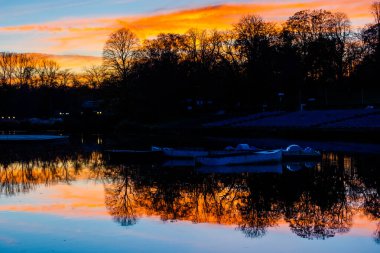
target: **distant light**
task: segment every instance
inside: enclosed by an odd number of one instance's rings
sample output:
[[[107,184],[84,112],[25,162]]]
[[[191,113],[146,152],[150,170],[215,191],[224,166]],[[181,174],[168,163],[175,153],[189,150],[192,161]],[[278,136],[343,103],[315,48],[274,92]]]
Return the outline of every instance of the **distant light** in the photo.
[[[62,115],[62,112],[60,112],[59,115]]]
[[[4,119],[3,115],[1,118]]]
[[[14,116],[11,118],[16,119],[16,117]]]
[[[11,119],[10,115],[9,117],[8,115],[8,119]]]

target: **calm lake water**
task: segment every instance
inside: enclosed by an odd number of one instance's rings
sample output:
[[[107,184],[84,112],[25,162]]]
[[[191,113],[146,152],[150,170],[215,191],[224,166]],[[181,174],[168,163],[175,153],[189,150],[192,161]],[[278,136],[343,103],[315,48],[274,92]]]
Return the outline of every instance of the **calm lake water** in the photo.
[[[380,252],[380,157],[375,155],[354,155],[339,153],[324,153],[321,161],[265,166],[250,166],[235,168],[197,168],[181,166],[156,164],[138,164],[126,161],[121,163],[110,161],[104,153],[87,148],[69,148],[65,149],[57,148],[42,150],[30,148],[2,153],[0,160],[0,252],[293,252]]]

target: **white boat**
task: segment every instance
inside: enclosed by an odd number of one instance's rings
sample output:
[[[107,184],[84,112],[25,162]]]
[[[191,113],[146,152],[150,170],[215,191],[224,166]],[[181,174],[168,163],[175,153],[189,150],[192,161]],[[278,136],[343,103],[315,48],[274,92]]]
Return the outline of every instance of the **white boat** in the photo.
[[[164,156],[172,158],[190,158],[192,159],[196,157],[202,156],[206,156],[210,153],[206,150],[198,149],[182,149],[168,148],[152,147],[152,151],[160,151],[162,152]]]
[[[289,159],[307,159],[318,158],[322,155],[321,154],[320,152],[309,147],[303,148],[298,145],[293,144],[293,145],[288,146],[287,148],[283,150],[283,157]]]
[[[282,158],[282,150],[278,150],[260,151],[252,152],[254,151],[245,151],[229,153],[210,155],[202,157],[195,157],[196,164],[207,166],[214,166],[233,165],[252,164],[265,163],[276,162],[280,162]]]
[[[175,148],[170,148],[164,147],[164,148],[153,146],[151,150],[154,151],[160,151],[162,152],[164,156],[171,158],[182,158],[193,159],[197,157],[202,157],[210,155],[223,155],[239,153],[251,151],[250,152],[256,151],[260,151],[257,148],[249,146],[248,144],[239,144],[236,148],[229,146],[227,147],[223,150],[215,151],[217,150],[211,151],[210,151],[202,149],[189,149],[183,148],[179,149]]]

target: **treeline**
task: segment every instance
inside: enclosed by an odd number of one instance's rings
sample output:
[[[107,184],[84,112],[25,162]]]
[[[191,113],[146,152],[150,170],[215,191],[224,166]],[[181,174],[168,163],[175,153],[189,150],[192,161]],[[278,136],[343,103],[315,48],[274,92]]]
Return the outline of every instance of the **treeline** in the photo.
[[[33,87],[46,86],[56,88],[85,86],[97,91],[101,98],[112,106],[106,109],[114,114],[139,120],[175,118],[186,113],[225,111],[256,111],[277,109],[286,110],[296,110],[302,104],[313,104],[320,107],[331,107],[337,99],[347,106],[365,105],[364,92],[370,90],[372,95],[380,97],[380,92],[376,93],[379,69],[380,49],[380,2],[374,2],[371,10],[376,20],[358,31],[354,30],[346,14],[321,10],[306,10],[295,13],[282,24],[269,22],[256,15],[245,16],[228,31],[190,29],[186,34],[160,34],[155,38],[142,41],[129,29],[123,28],[111,34],[105,44],[103,51],[103,65],[87,68],[83,74],[74,74],[67,70],[61,70],[55,62],[47,59],[40,59],[24,54],[0,53],[0,83],[4,86],[14,85]],[[356,99],[362,94],[361,99]]]
[[[124,102],[122,111],[140,117],[166,117],[170,115],[179,115],[186,111],[193,111],[199,108],[214,110],[219,109],[238,110],[289,109],[298,109],[300,104],[312,101],[319,106],[330,106],[332,94],[341,98],[349,106],[359,103],[351,98],[366,89],[377,89],[380,48],[380,2],[375,2],[371,8],[375,18],[375,22],[355,32],[346,14],[329,12],[324,10],[305,10],[296,13],[281,25],[266,21],[258,15],[245,16],[228,31],[190,29],[186,34],[160,34],[155,38],[140,42],[133,32],[124,28],[112,33],[104,46],[103,54],[105,66],[117,77],[118,83],[126,91],[120,93],[120,99]]]
[[[107,73],[102,66],[93,66],[85,67],[81,73],[74,72],[69,69],[62,69],[58,63],[47,56],[38,54],[17,53],[11,52],[0,52],[0,85],[3,86],[11,85],[16,86],[24,86],[36,88],[45,87],[74,87],[87,86],[91,88],[96,88],[104,81],[106,73]]]
[[[50,118],[59,116],[60,112],[75,114],[80,112],[83,101],[90,99],[98,99],[100,90],[96,89],[104,81],[106,71],[103,71],[103,66],[91,66],[84,69],[82,73],[77,73],[67,69],[62,69],[57,62],[44,55],[6,52],[0,52],[0,119],[34,117]]]

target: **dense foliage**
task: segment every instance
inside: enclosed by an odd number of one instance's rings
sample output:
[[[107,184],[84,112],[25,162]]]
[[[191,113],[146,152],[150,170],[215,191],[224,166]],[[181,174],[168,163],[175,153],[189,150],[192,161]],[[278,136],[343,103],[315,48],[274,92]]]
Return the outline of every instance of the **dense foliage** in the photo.
[[[173,118],[187,114],[207,113],[219,111],[257,111],[275,109],[297,110],[301,104],[323,107],[342,106],[360,106],[373,103],[373,99],[366,101],[364,94],[371,92],[371,97],[380,98],[377,85],[380,55],[380,41],[379,2],[375,2],[371,8],[376,21],[356,32],[352,29],[349,19],[344,13],[335,13],[323,10],[305,10],[296,13],[282,24],[271,23],[256,15],[245,16],[228,31],[190,29],[186,34],[163,34],[141,42],[131,30],[123,28],[111,34],[105,44],[103,52],[104,65],[88,67],[84,74],[74,74],[67,70],[60,70],[56,63],[47,59],[25,54],[0,53],[0,71],[1,95],[6,98],[9,93],[17,90],[22,94],[26,92],[32,96],[39,93],[48,95],[49,90],[60,90],[65,94],[72,90],[82,90],[81,86],[86,85],[87,95],[81,96],[82,100],[92,98],[93,90],[97,90],[97,97],[107,102],[109,112],[139,120]],[[12,103],[18,103],[13,100],[2,105],[2,111]]]

